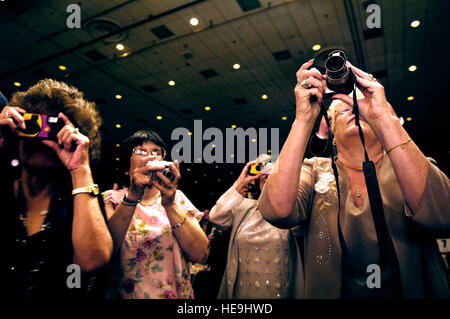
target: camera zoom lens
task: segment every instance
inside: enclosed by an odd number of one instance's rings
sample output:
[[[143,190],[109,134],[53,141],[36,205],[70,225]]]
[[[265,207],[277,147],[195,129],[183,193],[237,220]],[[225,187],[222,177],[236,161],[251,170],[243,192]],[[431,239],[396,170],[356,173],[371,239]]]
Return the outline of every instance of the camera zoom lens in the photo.
[[[326,62],[327,75],[331,77],[332,78],[339,78],[343,75],[345,74],[346,70],[345,64],[345,60],[340,56],[331,56]]]

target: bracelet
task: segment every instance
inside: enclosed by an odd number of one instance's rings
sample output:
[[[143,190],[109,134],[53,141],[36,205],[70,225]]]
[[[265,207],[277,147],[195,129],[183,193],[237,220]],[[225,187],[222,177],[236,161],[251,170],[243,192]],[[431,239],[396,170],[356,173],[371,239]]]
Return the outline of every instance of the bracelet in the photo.
[[[142,201],[141,200],[141,199],[134,201],[133,201],[129,199],[128,198],[128,194],[127,192],[124,196],[123,201],[122,199],[122,204],[126,206],[134,207],[135,206]]]
[[[413,139],[410,138],[408,139],[407,140],[392,147],[388,150],[386,151],[386,155],[387,154],[393,150],[394,149],[400,146],[404,145],[408,143]]]
[[[184,219],[179,223],[173,226],[172,225],[172,230],[175,230],[179,228],[185,223],[187,219],[187,215],[185,215]]]

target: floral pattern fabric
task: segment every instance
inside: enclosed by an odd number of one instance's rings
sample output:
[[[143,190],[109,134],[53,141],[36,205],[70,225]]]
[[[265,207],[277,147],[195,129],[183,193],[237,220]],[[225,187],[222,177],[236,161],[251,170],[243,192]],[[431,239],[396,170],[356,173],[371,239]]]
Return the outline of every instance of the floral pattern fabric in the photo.
[[[185,258],[175,236],[172,232],[170,223],[161,202],[161,198],[159,194],[154,203],[148,206],[137,205],[136,210],[124,240],[121,252],[121,266],[120,292],[123,299],[190,299],[194,298],[188,262]],[[204,214],[199,212],[181,191],[177,190],[175,197],[176,204],[186,212],[193,215],[198,222]]]

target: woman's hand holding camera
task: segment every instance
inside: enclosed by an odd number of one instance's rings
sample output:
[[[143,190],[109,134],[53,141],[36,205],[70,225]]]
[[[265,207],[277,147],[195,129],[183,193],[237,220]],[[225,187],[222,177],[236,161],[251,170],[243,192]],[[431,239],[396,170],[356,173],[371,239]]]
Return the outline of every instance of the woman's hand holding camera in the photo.
[[[178,183],[181,177],[180,174],[179,165],[178,161],[173,162],[175,163],[170,163],[168,167],[172,172],[174,176],[173,182],[165,176],[164,176],[161,171],[156,171],[156,175],[161,182],[156,181],[152,179],[152,183],[160,192],[162,197],[161,202],[162,206],[166,208],[174,203],[175,194],[178,186]]]
[[[150,175],[151,171],[164,169],[164,165],[162,165],[156,160],[158,156],[152,155],[141,157],[138,167],[131,172],[131,181],[129,190],[128,194],[128,198],[132,200],[140,200],[144,194],[145,188],[152,184],[152,180]]]
[[[375,130],[380,126],[379,123],[383,122],[387,119],[392,119],[392,108],[387,101],[384,88],[371,74],[367,73],[356,67],[347,61],[347,66],[351,68],[356,77],[358,87],[364,96],[364,98],[358,100],[358,104],[361,118],[362,118]],[[336,94],[331,98],[341,100],[349,105],[353,106],[353,98],[343,94]]]
[[[312,59],[303,64],[296,74],[298,82],[294,90],[296,99],[296,119],[309,122],[314,122],[320,111],[321,104],[325,90],[325,76],[320,73],[317,69],[313,68],[309,70],[307,69],[313,65],[314,60]]]
[[[7,106],[5,106],[1,112],[0,115],[0,126],[9,126],[12,132],[16,134],[18,133],[18,129],[19,127],[23,129],[25,129],[25,123],[22,114],[27,112],[25,110],[19,107]]]
[[[84,168],[89,167],[89,138],[78,131],[63,112],[57,116],[64,121],[65,126],[60,130],[56,136],[57,138],[57,142],[50,140],[44,140],[41,142],[54,150],[62,162],[71,173],[80,168]]]
[[[253,180],[254,180],[258,179],[261,175],[262,174],[252,175],[247,174],[249,173],[250,166],[256,163],[256,161],[252,161],[248,163],[247,163],[245,167],[243,169],[240,175],[233,185],[233,188],[243,196],[245,197],[247,194],[248,189],[247,188],[248,184]]]

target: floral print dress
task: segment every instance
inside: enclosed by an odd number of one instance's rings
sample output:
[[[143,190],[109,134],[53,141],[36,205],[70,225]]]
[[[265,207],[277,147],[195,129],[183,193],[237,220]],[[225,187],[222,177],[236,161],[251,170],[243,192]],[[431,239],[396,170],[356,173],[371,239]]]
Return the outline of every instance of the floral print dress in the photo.
[[[161,203],[161,197],[159,193],[154,203],[148,206],[137,205],[136,210],[126,235],[121,251],[121,276],[119,290],[123,299],[193,299],[194,295],[191,283],[191,277],[188,264],[172,230],[167,215]],[[199,212],[181,191],[177,190],[175,197],[176,204],[187,213],[192,214],[198,222],[204,214]]]

